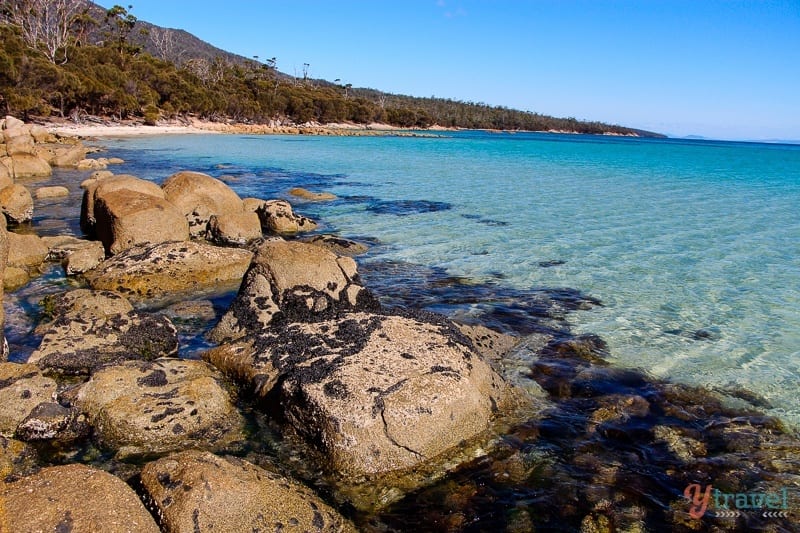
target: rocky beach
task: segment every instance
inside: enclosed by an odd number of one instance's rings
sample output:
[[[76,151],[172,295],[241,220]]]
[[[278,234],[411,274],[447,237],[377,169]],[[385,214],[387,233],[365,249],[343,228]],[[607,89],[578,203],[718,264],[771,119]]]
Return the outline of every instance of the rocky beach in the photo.
[[[32,346],[4,345],[0,374],[0,531],[529,531],[555,529],[587,532],[741,530],[796,531],[800,522],[800,442],[795,432],[759,410],[759,398],[741,389],[734,404],[708,390],[653,379],[643,373],[611,366],[603,338],[571,333],[566,317],[575,311],[603,303],[572,290],[500,291],[418,266],[387,263],[358,264],[369,243],[320,232],[319,221],[302,214],[303,207],[337,199],[326,191],[291,187],[283,198],[243,198],[226,182],[190,167],[163,177],[160,183],[113,171],[121,160],[74,136],[209,132],[201,125],[72,130],[32,126],[8,116],[0,122],[0,204],[5,220],[0,231],[0,270],[5,290],[5,323]],[[444,294],[461,302],[504,301],[505,308],[478,321],[458,321],[421,309],[427,299],[444,299]],[[55,204],[81,233],[39,236],[32,219]],[[281,129],[216,128],[221,133],[341,134],[346,128]],[[32,323],[16,296],[40,278],[51,280],[47,296],[28,303]],[[201,339],[202,349],[185,351],[186,338]],[[376,127],[347,134],[387,134]],[[393,291],[375,291],[370,280]]]

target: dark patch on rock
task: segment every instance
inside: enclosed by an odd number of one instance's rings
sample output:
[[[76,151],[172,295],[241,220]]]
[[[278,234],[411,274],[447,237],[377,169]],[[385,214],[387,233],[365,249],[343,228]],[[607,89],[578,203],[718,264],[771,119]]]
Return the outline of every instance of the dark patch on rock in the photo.
[[[137,384],[141,386],[154,387],[158,387],[163,386],[168,384],[168,381],[166,377],[166,373],[160,369],[156,369],[148,375],[144,377],[137,379]]]
[[[323,388],[324,393],[328,396],[333,398],[340,399],[346,399],[349,394],[346,385],[339,380],[334,380],[325,384]]]

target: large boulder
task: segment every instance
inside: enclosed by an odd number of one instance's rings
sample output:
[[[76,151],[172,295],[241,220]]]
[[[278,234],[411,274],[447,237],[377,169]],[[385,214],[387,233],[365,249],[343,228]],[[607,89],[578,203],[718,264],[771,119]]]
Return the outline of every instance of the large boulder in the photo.
[[[0,526],[4,526],[3,531],[16,532],[69,532],[140,533],[159,533],[159,527],[133,490],[122,480],[106,472],[83,465],[73,464],[45,468],[37,473],[14,482],[0,485],[0,499],[4,504],[4,516],[0,517]]]
[[[39,403],[52,401],[57,389],[56,382],[52,379],[44,376],[36,365],[12,363],[0,363],[0,434],[9,437],[13,436],[18,426]]]
[[[199,242],[188,241],[161,244],[132,248],[105,261],[96,268],[83,274],[91,288],[118,291],[133,299],[160,299],[187,293],[210,292],[229,288],[239,284],[250,263],[253,253],[246,250],[219,247]]]
[[[232,533],[260,531],[295,531],[338,532],[355,531],[354,527],[333,509],[307,488],[285,477],[236,458],[222,458],[207,452],[185,451],[148,464],[142,470],[141,481],[158,510],[167,531],[222,531]]]
[[[174,204],[187,219],[192,237],[205,237],[208,223],[212,215],[220,215],[228,213],[239,213],[243,211],[242,201],[236,193],[221,181],[203,173],[184,171],[169,176],[162,185],[167,199]]]
[[[487,430],[495,413],[509,406],[515,393],[472,349],[469,342],[449,321],[436,315],[421,313],[406,316],[353,313],[335,320],[311,323],[295,323],[277,327],[206,352],[204,358],[237,380],[245,384],[272,409],[278,411],[287,428],[294,431],[327,460],[329,468],[355,477],[409,468],[436,457]]]
[[[209,220],[207,227],[207,233],[206,238],[212,242],[220,245],[235,246],[242,246],[262,236],[262,232],[259,217],[253,212],[240,211],[240,212],[225,213],[212,215]]]
[[[126,190],[133,191],[138,193],[163,199],[166,197],[160,187],[154,183],[127,174],[113,175],[101,174],[95,171],[90,179],[85,181],[84,193],[82,202],[80,223],[82,231],[93,236],[96,221],[94,210],[94,206],[97,199],[115,191]]]
[[[40,237],[34,234],[21,234],[10,232],[8,234],[8,250],[7,265],[9,266],[29,269],[33,268],[37,268],[47,259],[49,252],[47,247]]]
[[[229,309],[212,332],[212,338],[218,341],[233,339],[269,326],[276,318],[292,320],[315,320],[329,318],[343,310],[377,310],[378,303],[360,283],[355,263],[350,257],[340,257],[320,247],[298,242],[288,242],[281,240],[268,240],[259,247],[245,276],[238,293]]]
[[[186,240],[190,237],[188,224],[181,214],[171,203],[164,199],[129,190],[118,190],[95,197],[94,212],[96,223],[96,234],[109,254],[116,254],[138,245]]]
[[[130,303],[118,294],[108,291],[94,291],[80,289],[44,299],[43,308],[54,317],[54,321],[36,328],[44,334],[40,344],[27,361],[49,372],[65,375],[84,375],[89,374],[104,365],[130,359],[149,360],[164,356],[173,356],[178,354],[178,341],[176,328],[166,316],[145,314],[131,309]]]
[[[13,184],[0,190],[0,208],[5,215],[8,222],[15,223],[21,223],[30,221],[33,216],[33,200],[31,195],[27,188],[19,184]]]
[[[52,169],[45,159],[33,154],[21,153],[9,157],[10,165],[6,164],[15,178],[42,177],[50,176],[52,173]]]
[[[97,371],[78,393],[76,404],[87,416],[101,445],[116,452],[119,457],[153,453],[161,453],[191,448],[215,450],[242,438],[243,419],[234,406],[228,393],[222,383],[222,375],[203,361],[172,359],[160,359],[152,362],[129,361]]]
[[[51,166],[60,167],[75,167],[78,162],[86,158],[87,152],[86,147],[80,144],[41,143],[35,146],[35,153],[41,158],[48,162]]]
[[[266,200],[256,204],[249,202],[247,205],[251,208],[255,205],[255,211],[259,216],[263,231],[281,235],[293,235],[298,233],[312,231],[317,228],[317,224],[309,218],[294,213],[290,203],[284,200]]]

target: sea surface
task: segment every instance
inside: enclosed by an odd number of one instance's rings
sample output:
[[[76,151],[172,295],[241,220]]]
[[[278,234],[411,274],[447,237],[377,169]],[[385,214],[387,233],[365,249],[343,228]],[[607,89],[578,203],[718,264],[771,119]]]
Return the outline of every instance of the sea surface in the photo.
[[[800,531],[800,439],[800,215],[800,146],[764,144],[517,133],[449,132],[434,136],[352,137],[197,135],[104,139],[93,143],[127,162],[111,169],[160,182],[179,169],[205,172],[224,180],[242,196],[290,199],[296,211],[320,221],[319,233],[331,232],[369,244],[369,252],[357,258],[362,278],[386,306],[416,306],[523,336],[520,346],[502,359],[503,376],[535,395],[545,392],[547,409],[499,429],[485,450],[455,468],[407,493],[388,491],[399,499],[376,511],[356,504],[384,498],[386,487],[368,482],[352,490],[318,468],[243,395],[237,405],[252,427],[248,439],[223,451],[305,482],[365,531]],[[11,361],[25,361],[42,339],[36,331],[43,295],[81,286],[51,262],[42,276],[3,297]],[[80,235],[79,209],[86,172],[58,169],[51,178],[25,180],[26,186],[67,185],[70,197],[36,201],[33,224],[15,231]],[[778,515],[750,509],[732,514],[714,503],[700,520],[688,517],[687,486],[712,486],[727,494],[787,493],[790,505]],[[111,452],[83,440],[63,449],[39,448],[41,464],[87,462],[128,479],[137,467],[115,461]],[[215,320],[174,317],[183,357],[196,357],[210,345],[203,335]],[[337,194],[338,200],[313,203],[292,198],[287,191],[296,186]],[[227,292],[210,297],[217,318],[227,309],[234,294]]]
[[[292,199],[298,212],[320,219],[324,231],[372,243],[372,251],[359,261],[369,273],[369,265],[417,265],[471,283],[519,291],[568,288],[602,303],[568,315],[572,332],[597,334],[609,344],[609,360],[616,365],[644,370],[651,376],[721,391],[748,391],[766,411],[797,427],[800,418],[800,145],[520,133],[454,132],[432,137],[349,137],[201,135],[114,139],[102,141],[110,155],[123,157],[128,163],[113,170],[160,181],[178,169],[200,170],[224,179],[243,196],[290,198],[287,189],[296,186],[335,193],[340,199],[329,203],[304,203]],[[435,297],[419,303],[464,318],[476,311],[474,303],[438,308]],[[375,290],[390,300],[397,281],[377,276]]]

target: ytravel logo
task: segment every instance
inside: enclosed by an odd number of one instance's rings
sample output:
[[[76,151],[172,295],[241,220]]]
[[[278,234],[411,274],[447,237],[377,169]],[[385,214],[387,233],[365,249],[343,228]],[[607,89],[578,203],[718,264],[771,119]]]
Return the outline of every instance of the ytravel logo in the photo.
[[[789,489],[784,488],[777,492],[758,492],[726,493],[714,488],[711,484],[704,487],[699,484],[689,484],[684,491],[684,497],[688,499],[690,504],[689,515],[695,519],[700,519],[711,510],[716,517],[734,517],[745,512],[757,512],[764,517],[773,518],[786,517],[789,507]]]

